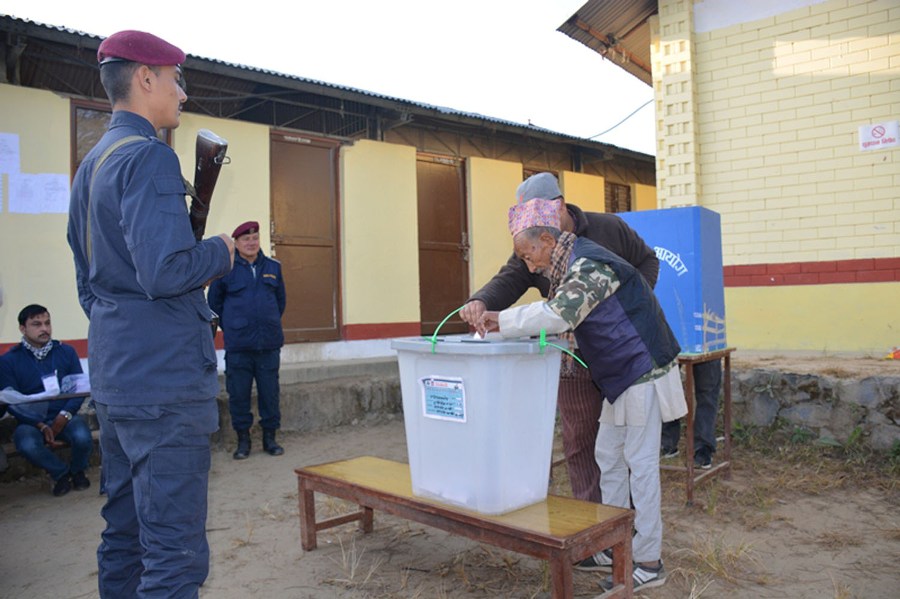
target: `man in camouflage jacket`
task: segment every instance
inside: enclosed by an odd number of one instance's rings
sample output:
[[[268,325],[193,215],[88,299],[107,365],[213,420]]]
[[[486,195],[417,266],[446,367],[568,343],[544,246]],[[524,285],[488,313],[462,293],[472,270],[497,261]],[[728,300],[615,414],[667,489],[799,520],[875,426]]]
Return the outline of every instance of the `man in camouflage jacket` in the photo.
[[[662,523],[660,508],[659,454],[661,422],[682,417],[687,411],[676,360],[680,348],[649,285],[634,267],[601,246],[559,229],[559,201],[536,199],[510,208],[510,230],[514,237],[514,251],[532,273],[541,273],[550,280],[549,300],[500,311],[485,311],[476,327],[483,333],[497,329],[504,338],[539,334],[542,329],[555,335],[572,329],[580,351],[604,399],[595,449],[604,503],[622,507],[634,505],[636,533],[633,542],[634,588],[662,585],[666,575],[661,559]],[[608,554],[589,557],[597,566],[612,565]]]
[[[564,357],[561,369],[557,404],[559,412],[562,441],[572,493],[575,498],[600,503],[602,499],[599,486],[600,472],[594,457],[594,449],[603,399],[584,369],[573,367],[574,361]],[[659,271],[659,262],[653,249],[617,215],[582,211],[578,206],[565,201],[555,176],[547,171],[530,176],[516,190],[517,204],[536,198],[560,200],[560,229],[591,240],[609,250],[636,268],[651,287],[655,286]],[[549,280],[539,273],[530,272],[521,259],[513,253],[509,260],[492,279],[470,297],[459,316],[473,326],[485,310],[502,310],[511,306],[530,288],[537,288],[543,297],[548,297]]]

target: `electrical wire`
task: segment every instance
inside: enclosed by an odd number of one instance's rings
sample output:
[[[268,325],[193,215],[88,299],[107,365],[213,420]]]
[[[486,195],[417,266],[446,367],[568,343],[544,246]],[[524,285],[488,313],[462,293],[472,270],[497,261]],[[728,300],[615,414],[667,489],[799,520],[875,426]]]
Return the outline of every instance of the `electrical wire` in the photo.
[[[633,116],[645,107],[653,102],[655,100],[652,98],[636,109],[631,113],[623,119],[611,127],[606,130],[602,132],[589,137],[586,139],[593,139],[599,137],[608,133],[615,129],[624,123]]]

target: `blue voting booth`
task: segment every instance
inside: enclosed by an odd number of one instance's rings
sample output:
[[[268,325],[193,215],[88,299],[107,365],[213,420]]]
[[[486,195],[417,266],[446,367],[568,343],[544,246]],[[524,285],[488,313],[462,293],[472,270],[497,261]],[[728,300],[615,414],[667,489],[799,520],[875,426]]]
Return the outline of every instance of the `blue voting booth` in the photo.
[[[720,215],[712,210],[697,206],[618,213],[655,251],[660,263],[660,270],[655,292],[671,328],[685,353],[702,353],[726,348],[726,333]]]

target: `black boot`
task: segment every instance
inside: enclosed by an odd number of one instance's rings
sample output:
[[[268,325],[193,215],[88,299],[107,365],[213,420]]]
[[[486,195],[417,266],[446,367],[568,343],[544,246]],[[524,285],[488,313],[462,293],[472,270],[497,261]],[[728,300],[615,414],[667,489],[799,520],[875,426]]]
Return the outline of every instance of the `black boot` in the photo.
[[[244,430],[242,431],[237,431],[238,439],[238,444],[237,448],[233,454],[233,459],[240,460],[248,458],[251,450],[251,439],[249,430]]]
[[[263,450],[273,456],[278,456],[283,454],[284,452],[283,448],[275,441],[276,429],[263,429]]]

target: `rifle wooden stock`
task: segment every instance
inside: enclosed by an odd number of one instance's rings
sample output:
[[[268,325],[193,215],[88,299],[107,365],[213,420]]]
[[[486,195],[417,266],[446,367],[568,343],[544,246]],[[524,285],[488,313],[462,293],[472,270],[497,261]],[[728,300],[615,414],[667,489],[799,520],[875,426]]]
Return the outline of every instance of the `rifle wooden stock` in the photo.
[[[195,237],[198,241],[202,239],[205,231],[212,196],[217,180],[221,166],[230,162],[230,158],[226,157],[228,142],[208,129],[202,129],[197,133],[196,146],[196,167],[193,186],[190,194],[192,198],[190,209],[190,217],[192,229]]]

